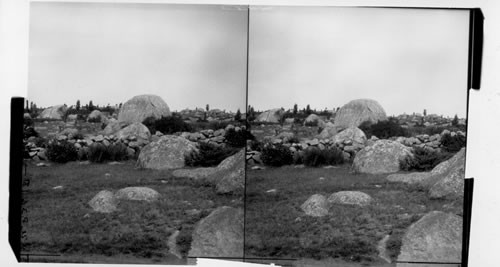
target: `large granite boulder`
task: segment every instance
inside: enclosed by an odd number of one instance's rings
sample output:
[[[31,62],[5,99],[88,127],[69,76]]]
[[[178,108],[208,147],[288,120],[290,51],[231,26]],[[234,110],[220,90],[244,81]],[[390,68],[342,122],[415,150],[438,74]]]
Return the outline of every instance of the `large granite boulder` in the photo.
[[[445,266],[460,266],[461,261],[463,222],[462,218],[453,214],[446,213],[439,211],[432,211],[410,226],[403,237],[400,253],[397,259],[398,262],[397,267],[432,266],[441,266],[431,264],[432,262],[449,263],[456,263],[455,265],[449,264]],[[422,262],[419,264],[405,263],[407,262]],[[429,265],[424,263],[429,261]]]
[[[226,193],[234,193],[244,189],[245,181],[245,151],[244,149],[232,156],[227,158],[219,164],[217,168],[220,170],[218,173],[212,174],[212,177],[217,177],[216,186],[216,191],[221,194]]]
[[[378,140],[372,146],[367,146],[358,152],[357,152],[353,162],[353,171],[360,173],[381,174],[384,173],[393,173],[400,170],[400,160],[412,155],[411,149],[395,141],[387,140]]]
[[[138,165],[143,168],[154,169],[173,169],[185,167],[185,156],[193,152],[198,152],[198,149],[195,143],[188,140],[182,137],[173,135],[165,135],[160,137],[157,141],[151,142],[142,148],[138,158]]]
[[[334,137],[338,133],[339,129],[339,127],[335,126],[333,123],[329,122],[328,122],[322,126],[323,128],[320,133],[317,137],[319,139],[330,139]]]
[[[255,120],[257,122],[266,122],[279,123],[283,115],[284,111],[282,109],[276,108],[278,109],[273,109],[266,111],[262,112]]]
[[[145,201],[150,202],[156,201],[159,199],[160,195],[158,192],[150,188],[146,187],[127,187],[117,191],[115,194],[115,197],[120,200],[124,199],[127,200]]]
[[[105,128],[103,129],[102,134],[106,135],[110,135],[114,134],[126,126],[126,123],[119,123],[116,119],[112,118],[105,123],[107,123]]]
[[[318,115],[314,114],[310,114],[304,121],[304,125],[307,126],[309,125],[322,126],[324,125],[324,122]]]
[[[301,206],[302,212],[303,210],[305,214],[309,216],[318,217],[322,217],[327,215],[328,213],[328,204],[327,200],[323,195],[319,194],[314,194],[305,201]]]
[[[146,118],[150,117],[154,117],[158,119],[162,117],[170,116],[171,114],[169,107],[161,97],[154,95],[140,95],[134,97],[123,104],[119,112],[118,119],[119,122],[132,123],[137,122],[142,123]]]
[[[57,105],[55,106],[49,107],[43,110],[41,114],[37,117],[39,118],[44,119],[55,119],[62,120],[67,110],[67,107],[64,105]]]
[[[106,190],[102,190],[104,191],[101,191],[92,198],[88,203],[91,208],[96,212],[103,213],[109,213],[113,212],[117,210],[118,200],[112,192]]]
[[[244,218],[244,213],[242,209],[224,206],[216,209],[198,223],[193,233],[192,238],[191,248],[188,254],[189,257],[219,257],[242,258],[244,250],[243,238],[244,236],[243,228]]]
[[[117,132],[116,133],[117,138],[122,139],[126,139],[132,136],[135,136],[136,138],[140,138],[144,140],[148,140],[151,136],[151,134],[149,130],[146,126],[141,123],[137,122],[135,122],[122,129],[121,129]]]
[[[362,122],[369,121],[375,123],[382,120],[387,120],[386,113],[382,107],[377,101],[369,99],[356,99],[358,100],[353,100],[342,106],[336,114],[335,121],[335,125],[347,128],[348,127],[358,127]]]

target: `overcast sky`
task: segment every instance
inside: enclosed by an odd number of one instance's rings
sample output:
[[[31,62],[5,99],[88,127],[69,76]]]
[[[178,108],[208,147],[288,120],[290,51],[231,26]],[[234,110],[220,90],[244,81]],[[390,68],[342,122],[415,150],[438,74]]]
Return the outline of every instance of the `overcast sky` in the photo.
[[[445,10],[305,7],[251,7],[250,15],[249,104],[260,110],[279,107],[292,108],[295,102],[302,108],[308,104],[318,109],[339,107],[351,100],[361,98],[370,98],[378,101],[389,115],[417,112],[422,114],[424,107],[428,114],[435,113],[441,115],[466,117],[468,37],[469,11]]]
[[[245,108],[247,33],[247,8],[241,7],[188,5],[140,4],[51,3],[31,2],[28,99],[44,107],[60,104],[74,105],[78,99],[83,105],[91,99],[95,105],[118,104],[140,94],[159,94],[174,111],[186,108],[204,107],[207,103],[213,108],[233,110]]]

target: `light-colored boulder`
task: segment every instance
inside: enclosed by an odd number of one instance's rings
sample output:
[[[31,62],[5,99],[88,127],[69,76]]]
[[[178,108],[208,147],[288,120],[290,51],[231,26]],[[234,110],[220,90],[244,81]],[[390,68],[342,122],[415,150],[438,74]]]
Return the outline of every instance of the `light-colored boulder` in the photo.
[[[356,127],[350,127],[340,132],[333,137],[333,142],[336,144],[341,144],[347,142],[345,141],[350,141],[354,144],[359,144],[364,145],[367,139],[366,136],[363,131]]]
[[[310,197],[301,205],[301,209],[305,212],[306,215],[315,217],[319,217],[326,216],[328,213],[328,204],[327,200],[323,195],[319,194],[315,194]]]
[[[367,146],[358,152],[355,157],[353,163],[353,169],[355,172],[362,173],[378,174],[385,173],[393,173],[400,170],[400,160],[412,155],[411,149],[395,141],[387,140],[378,140],[372,146]]]
[[[314,114],[311,114],[304,120],[304,124],[305,126],[313,124],[313,125],[318,126],[323,126],[324,122],[318,115]]]
[[[244,247],[243,240],[244,234],[243,230],[244,214],[242,209],[224,206],[218,208],[211,213],[197,224],[193,233],[192,238],[191,248],[188,254],[189,257],[220,257],[241,258],[243,257]]]
[[[151,137],[151,134],[149,130],[146,126],[141,123],[135,122],[117,132],[116,133],[117,138],[123,140],[133,136],[147,140]]]
[[[349,102],[340,108],[335,117],[335,125],[347,128],[352,126],[357,127],[362,123],[366,121],[369,121],[373,123],[387,119],[386,113],[382,107],[377,101],[369,99],[357,99]]]
[[[64,116],[67,110],[67,107],[63,105],[57,105],[55,106],[49,107],[43,110],[41,114],[37,117],[39,118],[44,119],[57,119],[61,120]]]
[[[231,157],[229,157],[219,164],[218,168],[220,172],[212,174],[211,177],[219,176],[216,183],[216,192],[220,194],[229,193],[234,193],[244,189],[245,181],[245,150],[243,149]]]
[[[111,191],[104,190],[102,191],[101,191],[92,198],[88,203],[91,208],[96,212],[104,213],[108,213],[113,212],[117,210],[118,200]]]
[[[364,206],[368,205],[373,201],[372,197],[365,193],[358,191],[342,191],[331,194],[326,201],[330,204],[336,204],[353,205]]]
[[[196,144],[182,137],[173,135],[163,135],[158,141],[152,142],[142,148],[138,158],[138,165],[141,167],[151,169],[173,169],[185,167],[185,156],[193,152],[199,152]]]
[[[127,187],[117,191],[115,194],[115,197],[120,200],[122,199],[129,200],[145,201],[150,202],[156,201],[159,199],[160,195],[158,192],[150,188],[146,187]]]
[[[161,97],[154,95],[138,95],[129,100],[123,104],[119,112],[118,119],[119,122],[132,123],[137,122],[142,123],[146,118],[150,117],[154,117],[158,119],[162,117],[166,117],[171,115],[169,107]]]
[[[273,109],[262,112],[255,120],[257,122],[264,122],[279,123],[283,115],[284,111],[282,109],[276,108],[278,109]]]
[[[456,265],[448,264],[445,266],[460,266],[462,250],[462,242],[463,222],[462,218],[453,214],[446,213],[439,211],[432,211],[410,226],[403,237],[400,253],[397,259],[398,262],[397,267],[424,266],[438,266],[424,263],[426,262],[433,263],[437,262],[456,263]],[[423,262],[418,265],[414,264],[404,263],[405,262]]]

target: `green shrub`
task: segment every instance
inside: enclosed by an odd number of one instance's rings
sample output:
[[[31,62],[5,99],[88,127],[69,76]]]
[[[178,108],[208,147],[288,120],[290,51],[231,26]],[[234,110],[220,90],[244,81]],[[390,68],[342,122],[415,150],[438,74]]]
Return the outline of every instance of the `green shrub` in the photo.
[[[46,151],[46,155],[49,160],[54,162],[61,163],[65,163],[69,161],[75,161],[78,157],[76,148],[75,148],[74,144],[71,143],[66,141],[60,141],[52,140],[48,145]]]
[[[23,137],[26,139],[33,136],[33,137],[37,137],[39,136],[38,132],[33,128],[35,127],[29,126],[25,126],[23,130]]]
[[[256,138],[249,132],[251,131],[243,130],[237,131],[234,129],[228,129],[225,133],[225,143],[233,147],[239,147],[237,148],[245,147],[246,145],[247,140],[253,140]]]
[[[303,162],[306,166],[310,166],[315,167],[325,165],[333,165],[344,164],[344,159],[343,153],[339,148],[334,147],[327,149],[322,149],[311,147],[304,151]]]
[[[266,144],[262,150],[261,159],[264,164],[271,166],[279,166],[288,165],[293,163],[293,156],[289,148],[285,146],[280,144],[274,145]]]
[[[38,147],[46,148],[48,144],[48,140],[46,138],[40,137],[36,137],[33,142],[37,148]]]
[[[459,151],[461,148],[465,147],[466,142],[466,138],[465,136],[456,134],[455,136],[451,136],[451,134],[446,134],[441,137],[441,144],[444,150],[451,153],[455,153]]]
[[[207,167],[216,166],[222,161],[226,158],[233,155],[239,151],[235,148],[201,142],[199,144],[199,152],[192,152],[185,156],[185,164],[188,166],[198,166]]]
[[[88,117],[88,122],[95,123],[101,123],[102,121],[102,120],[101,116],[97,116],[99,117],[89,118]]]
[[[303,124],[306,126],[314,127],[318,126],[318,121],[316,120],[314,121],[308,121]]]
[[[192,127],[188,124],[181,118],[177,116],[170,116],[166,117],[162,117],[158,119],[151,117],[146,118],[142,123],[148,128],[151,133],[156,133],[154,132],[159,131],[164,134],[172,134],[178,132],[188,132],[192,131]]]
[[[32,118],[28,118],[24,117],[23,120],[23,124],[25,127],[30,126],[34,126],[34,120]]]
[[[415,147],[413,152],[413,156],[408,156],[400,161],[400,169],[407,171],[427,171],[431,170],[440,163],[444,161],[449,159],[454,154],[447,152],[439,152],[437,151],[419,147]]]
[[[372,123],[368,121],[363,122],[358,128],[362,130],[368,138],[374,135],[381,139],[387,139],[391,137],[400,136],[407,136],[408,132],[395,121],[390,119],[385,121],[380,121],[376,123]]]
[[[128,155],[127,148],[124,144],[120,143],[116,143],[106,146],[100,143],[94,143],[89,147],[88,160],[92,162],[100,163],[108,161],[122,161],[128,159]]]
[[[257,140],[251,140],[250,143],[250,150],[253,151],[262,151],[264,147],[264,143],[261,142]]]

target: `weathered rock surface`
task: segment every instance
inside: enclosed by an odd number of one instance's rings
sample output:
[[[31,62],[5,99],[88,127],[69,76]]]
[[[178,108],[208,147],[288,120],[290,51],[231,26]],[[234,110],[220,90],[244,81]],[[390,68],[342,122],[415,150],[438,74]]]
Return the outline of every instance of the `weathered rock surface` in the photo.
[[[355,172],[362,173],[378,174],[385,173],[392,173],[400,170],[399,162],[407,156],[412,155],[410,148],[403,145],[398,142],[389,140],[378,140],[372,146],[367,146],[358,152],[355,157],[353,163],[353,168]]]
[[[188,254],[189,257],[222,257],[243,258],[243,234],[243,218],[244,214],[242,209],[224,206],[218,208],[198,223],[193,233],[192,239],[191,248]]]
[[[154,95],[138,95],[129,100],[125,102],[120,110],[118,117],[118,122],[122,122],[131,123],[137,122],[141,123],[148,117],[154,117],[159,119],[163,116],[170,116],[171,114],[169,107],[161,97]]]
[[[330,139],[334,137],[338,132],[338,127],[333,124],[334,123],[329,122],[323,125],[323,127],[324,127],[318,136],[319,139]]]
[[[365,121],[370,121],[374,123],[383,120],[387,119],[386,113],[382,107],[377,101],[369,99],[356,99],[358,100],[353,100],[341,107],[337,113],[335,119],[335,125],[341,126],[346,128],[351,126],[357,127]]]
[[[135,122],[117,132],[116,135],[119,139],[126,139],[132,136],[134,136],[138,138],[143,138],[141,139],[148,140],[151,136],[151,134],[149,130],[146,126],[141,123]]]
[[[305,213],[307,215],[315,217],[320,217],[324,216],[328,214],[328,204],[327,200],[323,195],[319,194],[315,194],[308,198],[301,206],[301,208]]]
[[[310,114],[304,121],[304,125],[316,124],[316,126],[323,126],[324,122],[318,115],[314,114]]]
[[[350,141],[354,144],[365,144],[366,140],[367,140],[366,136],[363,131],[356,127],[350,127],[340,132],[333,137],[333,142],[337,144],[341,144]]]
[[[283,115],[284,111],[282,109],[276,108],[278,109],[273,109],[266,111],[262,112],[255,120],[257,122],[269,122],[276,123],[280,122],[281,118]]]
[[[185,166],[185,156],[192,152],[197,152],[198,150],[196,144],[180,136],[168,135],[163,135],[158,141],[152,142],[142,148],[138,158],[138,165],[141,167],[151,169],[170,169],[181,168]]]
[[[117,191],[115,194],[115,197],[120,200],[123,199],[128,200],[132,200],[143,201],[152,202],[158,200],[160,196],[160,194],[156,191],[150,188],[146,187],[127,187]]]
[[[326,201],[330,204],[338,204],[355,205],[364,206],[368,205],[373,201],[372,197],[365,193],[358,191],[342,191],[331,194]]]
[[[94,110],[88,115],[87,119],[88,121],[97,120],[101,120],[99,121],[103,122],[107,119],[106,118],[102,112],[98,110]]]
[[[447,266],[457,266],[461,262],[462,244],[462,229],[463,225],[462,218],[458,216],[438,211],[432,211],[410,226],[406,232],[402,240],[402,245],[400,254],[397,260],[399,262],[436,262],[457,263],[457,265],[451,265],[447,264]],[[397,266],[437,266],[428,264],[415,265],[417,264],[398,263]]]
[[[117,210],[118,200],[112,192],[106,190],[102,190],[104,191],[101,191],[92,198],[88,203],[91,208],[96,212],[104,213],[108,213],[113,212]]]
[[[57,105],[55,106],[49,107],[43,110],[41,114],[37,117],[39,118],[44,119],[62,119],[65,114],[67,110],[67,107],[63,105]]]
[[[220,175],[220,177],[216,183],[216,191],[221,194],[226,193],[231,193],[239,191],[244,189],[245,179],[245,151],[243,148],[241,151],[234,155],[225,159],[224,161],[219,164],[217,168],[221,171],[218,173],[212,174],[212,176]]]

